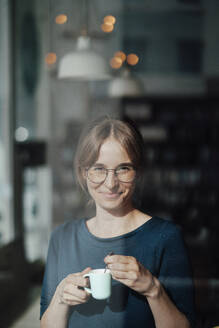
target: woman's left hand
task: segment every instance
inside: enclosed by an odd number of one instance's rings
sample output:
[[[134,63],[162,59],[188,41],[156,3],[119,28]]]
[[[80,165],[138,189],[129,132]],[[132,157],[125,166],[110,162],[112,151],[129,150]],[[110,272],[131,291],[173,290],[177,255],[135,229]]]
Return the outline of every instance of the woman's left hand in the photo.
[[[107,265],[111,272],[113,279],[117,280],[130,288],[144,296],[150,296],[151,292],[153,293],[154,288],[157,287],[155,283],[155,279],[148,269],[147,269],[139,262],[133,256],[113,255],[104,257],[104,261]]]

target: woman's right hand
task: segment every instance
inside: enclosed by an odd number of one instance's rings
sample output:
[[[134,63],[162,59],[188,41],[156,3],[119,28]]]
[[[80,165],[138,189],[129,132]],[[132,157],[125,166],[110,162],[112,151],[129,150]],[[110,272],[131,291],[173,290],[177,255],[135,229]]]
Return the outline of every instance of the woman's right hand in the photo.
[[[82,276],[86,274],[87,273],[92,269],[89,267],[78,273],[70,274],[65,278],[60,283],[57,288],[57,293],[58,299],[60,304],[66,304],[71,306],[81,304],[87,302],[90,296],[91,295],[81,288],[79,287],[88,287],[88,283],[87,279]]]

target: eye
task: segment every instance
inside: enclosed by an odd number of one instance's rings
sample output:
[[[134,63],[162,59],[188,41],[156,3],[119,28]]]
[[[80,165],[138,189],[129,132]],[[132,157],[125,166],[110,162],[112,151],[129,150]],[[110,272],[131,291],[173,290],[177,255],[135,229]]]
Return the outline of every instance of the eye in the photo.
[[[105,168],[103,167],[93,167],[90,169],[94,172],[100,173],[105,172]]]
[[[122,173],[128,172],[132,170],[132,167],[128,166],[124,166],[126,165],[118,167],[116,171],[119,173],[120,172],[124,172]]]

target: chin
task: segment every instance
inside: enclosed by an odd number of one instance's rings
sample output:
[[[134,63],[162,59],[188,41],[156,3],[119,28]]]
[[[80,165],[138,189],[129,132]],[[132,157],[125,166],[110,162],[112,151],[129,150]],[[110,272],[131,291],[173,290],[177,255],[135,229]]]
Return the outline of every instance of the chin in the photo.
[[[117,211],[123,210],[130,206],[130,205],[129,199],[122,199],[115,201],[110,200],[106,201],[102,201],[98,202],[99,207],[100,207],[106,210]]]

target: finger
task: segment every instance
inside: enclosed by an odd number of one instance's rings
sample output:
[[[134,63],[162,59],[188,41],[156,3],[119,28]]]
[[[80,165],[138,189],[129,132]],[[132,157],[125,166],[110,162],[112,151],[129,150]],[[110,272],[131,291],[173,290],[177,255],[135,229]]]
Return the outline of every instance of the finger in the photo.
[[[84,269],[81,273],[83,275],[87,273],[93,269],[90,267],[88,267]]]
[[[112,277],[115,279],[128,279],[134,281],[132,280],[136,280],[138,279],[138,275],[137,273],[133,271],[129,271],[127,272],[121,271],[111,270]]]
[[[114,271],[111,270],[112,278],[115,279],[128,279],[129,277],[128,272],[120,271],[116,271],[112,270]]]
[[[77,295],[72,295],[65,293],[64,293],[62,298],[62,302],[72,305],[85,303],[88,299],[89,299],[90,295],[86,294],[82,297],[78,297]]]
[[[63,289],[62,294],[77,295],[78,295],[77,290],[78,292],[78,286],[76,286],[72,284],[67,284]],[[85,289],[80,289],[83,290]]]
[[[75,300],[71,301],[67,301],[64,303],[70,306],[73,306],[83,304],[87,302],[87,300],[85,301],[78,300]]]
[[[87,297],[89,294],[84,290],[76,288],[74,288],[71,292],[68,290],[64,292],[66,295],[70,295],[70,297],[76,297],[82,300],[87,299]]]
[[[71,284],[75,286],[87,287],[88,285],[87,278],[86,278],[81,275],[76,275],[72,274],[74,275],[69,275],[66,280],[66,284],[69,285]]]
[[[108,269],[117,271],[122,271],[126,272],[131,271],[138,271],[139,267],[134,263],[123,263],[118,262],[114,263],[111,263],[107,265]]]
[[[106,256],[104,259],[104,262],[107,264],[118,262],[122,263],[126,264],[125,263],[129,264],[127,263],[136,263],[137,261],[134,257],[130,256],[118,255],[114,255],[110,256]]]
[[[75,294],[79,299],[84,300],[88,299],[90,295],[87,291],[86,293],[86,290],[78,289],[77,290],[75,293]]]
[[[93,269],[90,267],[88,267],[84,269],[81,273],[81,274],[80,278],[82,279],[82,283],[79,282],[78,286],[79,288],[82,287],[82,288],[85,287],[90,287],[90,284],[89,277],[82,277],[86,274],[88,273]]]
[[[132,287],[133,285],[133,281],[129,279],[115,278],[113,279],[123,284],[124,285],[129,286],[127,287]]]
[[[66,301],[66,299],[71,300],[75,298],[77,298],[81,300],[85,300],[87,299],[89,294],[84,290],[82,289],[78,289],[76,286],[72,285],[66,285],[62,292],[61,298],[64,298]]]

